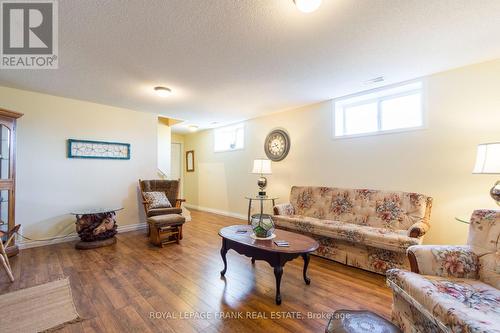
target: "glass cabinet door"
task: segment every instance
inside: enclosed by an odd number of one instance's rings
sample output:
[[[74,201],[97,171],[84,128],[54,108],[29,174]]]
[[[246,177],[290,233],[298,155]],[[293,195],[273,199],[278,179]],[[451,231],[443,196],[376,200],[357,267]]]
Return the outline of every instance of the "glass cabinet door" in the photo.
[[[0,127],[0,179],[10,179],[10,145],[11,133],[10,129],[6,126],[2,124]]]

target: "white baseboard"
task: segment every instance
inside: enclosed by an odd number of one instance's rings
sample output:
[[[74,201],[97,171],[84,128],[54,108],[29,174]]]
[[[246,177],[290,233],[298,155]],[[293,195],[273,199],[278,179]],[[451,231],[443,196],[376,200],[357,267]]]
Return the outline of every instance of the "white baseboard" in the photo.
[[[25,249],[29,248],[45,246],[55,244],[79,240],[79,235],[73,234],[66,237],[59,238],[51,240],[31,241],[17,241],[18,249]],[[183,204],[187,208],[216,214],[235,218],[247,221],[247,216],[243,214],[235,213],[211,208],[188,204]],[[118,226],[118,233],[133,231],[144,229],[147,227],[147,223],[139,223],[135,224],[124,225]]]
[[[184,203],[184,205],[186,208],[207,212],[217,214],[219,215],[231,217],[239,219],[246,220],[248,219],[247,215],[232,212],[216,209],[200,206]]]
[[[66,237],[59,238],[50,240],[32,241],[23,241],[25,242],[17,241],[16,243],[20,250],[29,248],[45,246],[55,244],[79,240],[79,235],[73,234]],[[119,234],[120,233],[139,230],[147,228],[147,223],[136,223],[138,224],[133,224],[118,226],[117,230]]]
[[[24,241],[17,241],[16,243],[18,246],[20,250],[29,248],[38,247],[55,244],[73,241],[79,239],[78,235],[70,235],[68,236],[51,240],[31,241],[30,240]]]

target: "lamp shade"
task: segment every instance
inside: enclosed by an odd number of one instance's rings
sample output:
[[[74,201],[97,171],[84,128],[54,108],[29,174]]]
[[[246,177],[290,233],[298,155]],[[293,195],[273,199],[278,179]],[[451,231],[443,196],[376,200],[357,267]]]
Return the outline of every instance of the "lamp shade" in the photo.
[[[255,174],[272,174],[271,167],[271,161],[266,159],[256,159],[254,161],[252,173]]]
[[[482,174],[500,174],[500,142],[494,143],[478,144],[476,160],[474,168],[473,173]]]

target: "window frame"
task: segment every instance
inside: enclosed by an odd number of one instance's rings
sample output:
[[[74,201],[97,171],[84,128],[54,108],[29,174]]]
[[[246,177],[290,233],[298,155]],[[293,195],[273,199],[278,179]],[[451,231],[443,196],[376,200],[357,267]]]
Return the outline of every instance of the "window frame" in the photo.
[[[428,128],[427,105],[427,82],[423,79],[415,79],[372,89],[353,94],[340,97],[332,100],[332,139],[337,140],[370,136],[416,131],[426,129]],[[351,134],[347,134],[336,136],[336,103],[365,95],[383,92],[385,90],[389,90],[407,85],[415,84],[416,83],[420,83],[420,88],[387,94],[380,97],[373,97],[342,105],[343,119],[343,133],[346,133],[345,122],[345,108],[377,102],[377,126],[378,130],[371,132]],[[393,99],[412,95],[419,92],[421,93],[421,107],[422,125],[418,126],[409,127],[386,130],[381,130],[382,124],[382,114],[381,104],[385,101]]]
[[[244,150],[245,146],[245,134],[246,130],[244,121],[240,123],[237,123],[216,128],[213,129],[213,152],[216,153],[231,152],[235,151]],[[241,128],[243,131],[243,139],[242,146],[241,148],[237,148],[231,149],[232,148],[217,150],[216,147],[216,131],[220,131],[229,128],[236,128],[234,129]]]

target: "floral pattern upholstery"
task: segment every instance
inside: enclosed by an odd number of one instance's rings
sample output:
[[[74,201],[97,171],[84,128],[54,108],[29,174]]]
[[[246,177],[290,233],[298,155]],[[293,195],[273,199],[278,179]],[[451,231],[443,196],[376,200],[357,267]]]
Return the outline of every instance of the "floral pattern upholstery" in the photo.
[[[294,210],[293,206],[289,203],[284,203],[282,204],[278,204],[274,206],[274,213],[277,215],[294,215]]]
[[[349,223],[345,223],[337,221],[320,219],[297,215],[285,216],[277,215],[274,219],[277,225],[288,229],[311,233],[339,240],[362,244],[383,249],[405,253],[406,249],[411,245],[420,244],[422,239],[409,237],[406,231],[402,230],[395,230],[365,226]]]
[[[295,186],[291,188],[290,203],[294,208],[294,213],[298,215],[344,222],[374,227],[396,230],[407,230],[418,221],[428,225],[432,198],[416,193],[382,191],[363,189],[348,189],[324,187],[301,187]]]
[[[315,254],[363,269],[383,274],[388,268],[409,268],[409,263],[405,254],[406,250],[409,246],[421,244],[423,236],[429,230],[429,219],[432,199],[421,194],[401,192],[389,192],[365,189],[345,189],[325,187],[296,187],[291,188],[290,203],[281,204],[274,207],[275,216],[274,220],[278,228],[305,233],[318,240],[320,246]]]
[[[420,245],[418,246],[412,246],[408,248],[408,253],[414,255],[418,264],[418,273],[426,275],[434,275],[444,277],[466,278],[477,279],[479,270],[479,261],[478,257],[469,246],[444,246]]]
[[[437,327],[444,331],[475,333],[500,332],[500,291],[479,280],[469,279],[451,279],[444,277],[422,275],[398,269],[393,269],[386,272],[388,284],[396,293],[400,297],[417,310],[420,318],[405,306],[398,307],[396,303],[393,309],[393,317],[396,323],[406,332],[422,332],[429,332],[428,327],[432,327],[434,332]],[[424,314],[428,314],[426,321]]]
[[[464,246],[412,246],[407,249],[412,263],[412,272],[396,269],[386,271],[388,285],[393,289],[394,300],[393,309],[393,321],[405,332],[456,332],[473,333],[500,332],[500,260],[499,256],[500,224],[500,211],[488,210],[478,210],[473,213],[469,230],[468,244]]]
[[[429,224],[428,223],[418,222],[414,224],[408,229],[407,235],[411,237],[415,237],[417,238],[422,237],[427,233],[430,228]]]

